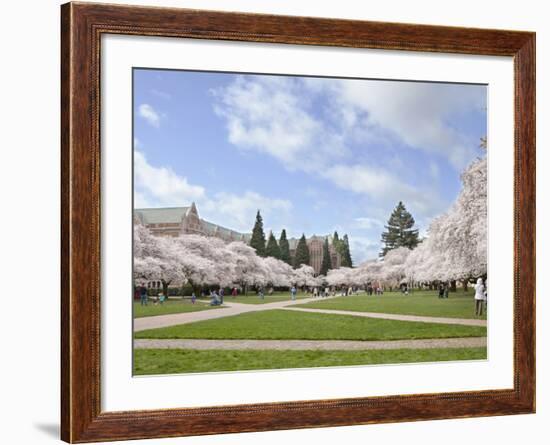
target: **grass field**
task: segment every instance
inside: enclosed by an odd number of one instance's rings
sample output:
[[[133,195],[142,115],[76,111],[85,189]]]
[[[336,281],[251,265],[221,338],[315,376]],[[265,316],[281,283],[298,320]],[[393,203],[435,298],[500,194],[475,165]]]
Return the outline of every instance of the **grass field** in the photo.
[[[320,340],[324,339],[353,340],[386,340],[409,339],[476,337],[486,336],[486,328],[482,327],[387,320],[343,315],[312,313],[282,310],[268,310],[264,311],[248,313],[216,319],[169,327],[142,331],[135,333],[136,338],[161,338],[232,339],[301,339]]]
[[[134,375],[168,374],[202,372],[298,368],[337,366],[362,365],[462,360],[478,360],[487,358],[486,348],[461,348],[451,349],[441,348],[439,349],[409,349],[387,350],[353,351],[330,351],[258,350],[254,351],[244,350],[177,350],[155,349],[139,349],[134,351]]]
[[[141,306],[140,301],[133,303],[134,318],[138,318],[151,316],[171,314],[178,313],[193,312],[212,309],[219,309],[219,306],[210,306],[206,303],[197,301],[194,305],[188,300],[170,300],[166,301],[161,305],[156,305],[150,299],[147,306]]]
[[[368,296],[364,294],[317,301],[296,306],[298,307],[365,312],[369,312],[426,316],[457,318],[479,318],[486,319],[486,314],[481,317],[474,316],[474,300],[472,291],[464,293],[461,289],[449,294],[449,299],[439,299],[436,291],[416,291],[406,297],[400,292],[386,292],[380,296]]]
[[[230,296],[226,295],[224,298],[224,302],[232,302],[248,304],[263,304],[281,301],[291,301],[290,292],[275,292],[271,295],[265,294],[263,300],[256,294],[250,291],[248,295],[239,295],[235,297]],[[302,299],[311,297],[311,294],[306,294],[298,291],[296,298],[298,299]]]

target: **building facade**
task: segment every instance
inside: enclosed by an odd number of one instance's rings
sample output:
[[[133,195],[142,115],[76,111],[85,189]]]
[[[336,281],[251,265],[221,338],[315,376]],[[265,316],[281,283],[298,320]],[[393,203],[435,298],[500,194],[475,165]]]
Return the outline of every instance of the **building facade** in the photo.
[[[134,222],[144,224],[155,236],[170,236],[175,237],[184,234],[195,234],[216,237],[228,242],[239,241],[249,244],[251,237],[251,233],[241,233],[210,222],[200,218],[196,205],[193,203],[187,207],[157,208],[134,209]],[[332,244],[332,236],[314,236],[306,239],[310,255],[310,264],[318,275],[321,268],[323,257],[323,247],[325,239],[328,238],[332,267],[338,269],[341,265],[341,257]],[[288,238],[291,258],[294,258],[298,242],[298,238]]]

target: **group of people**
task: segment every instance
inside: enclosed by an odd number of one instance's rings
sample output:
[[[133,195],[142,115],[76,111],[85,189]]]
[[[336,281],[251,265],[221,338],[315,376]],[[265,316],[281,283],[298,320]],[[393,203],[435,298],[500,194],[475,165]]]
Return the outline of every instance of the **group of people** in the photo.
[[[449,287],[448,283],[440,283],[438,289],[438,298],[448,298],[449,296]]]
[[[380,285],[376,286],[374,286],[370,283],[368,283],[367,286],[366,291],[367,295],[371,296],[371,295],[375,294],[376,295],[382,295],[383,293],[383,289]]]
[[[210,292],[210,305],[212,306],[223,305],[224,299],[224,295],[225,293],[224,288],[220,288],[218,293],[215,289]]]
[[[135,297],[139,296],[141,306],[147,306],[149,302],[149,298],[148,291],[145,285],[141,285],[137,287],[136,286],[134,295]],[[157,296],[154,300],[154,305],[159,305],[157,304],[163,305],[167,298],[167,297],[161,290]]]

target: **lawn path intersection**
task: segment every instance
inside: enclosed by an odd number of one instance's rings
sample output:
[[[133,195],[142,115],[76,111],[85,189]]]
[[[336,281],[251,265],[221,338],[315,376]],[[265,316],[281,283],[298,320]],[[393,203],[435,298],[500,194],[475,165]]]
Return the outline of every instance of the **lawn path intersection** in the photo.
[[[278,309],[307,312],[346,315],[360,317],[405,321],[474,326],[487,326],[486,320],[476,319],[449,318],[368,312],[360,312],[324,309],[295,308],[291,306],[317,301],[324,301],[334,298],[340,298],[336,297],[298,299],[261,304],[250,304],[231,302],[230,297],[226,297],[223,307],[219,310],[182,313],[146,317],[134,319],[134,332],[185,324],[237,315],[250,312],[255,312]]]

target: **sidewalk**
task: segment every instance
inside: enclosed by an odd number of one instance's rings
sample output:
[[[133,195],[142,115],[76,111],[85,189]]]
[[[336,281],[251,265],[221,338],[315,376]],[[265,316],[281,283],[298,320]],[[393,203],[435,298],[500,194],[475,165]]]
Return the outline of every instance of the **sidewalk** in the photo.
[[[303,299],[279,301],[271,303],[259,304],[249,304],[232,302],[226,297],[223,307],[219,309],[177,314],[171,314],[147,317],[143,317],[134,319],[134,332],[177,325],[185,324],[237,315],[244,313],[261,311],[273,309],[279,309],[298,304],[308,303],[312,301],[318,301],[320,298],[307,298]],[[324,300],[337,297],[325,297]]]
[[[250,340],[246,339],[232,340],[177,339],[137,339],[134,343],[135,349],[182,349],[205,350],[377,350],[402,349],[463,348],[487,347],[487,337],[471,337],[469,338],[429,339],[413,340],[371,341],[323,340]]]

